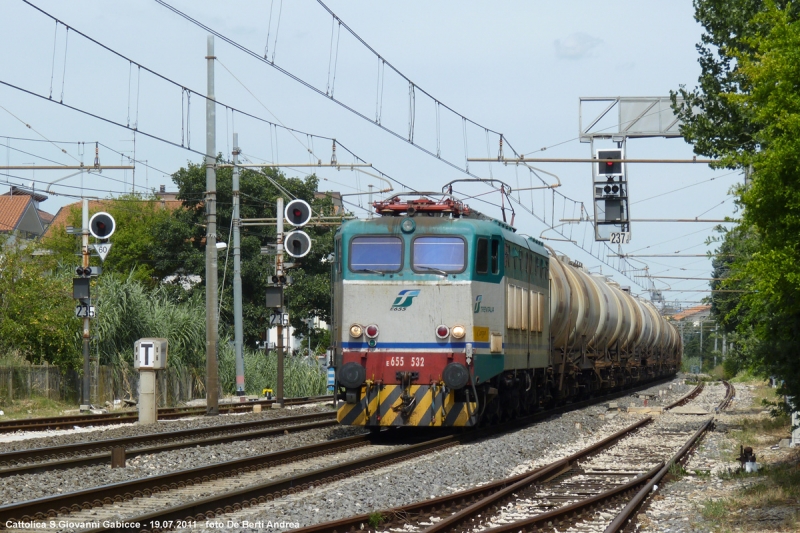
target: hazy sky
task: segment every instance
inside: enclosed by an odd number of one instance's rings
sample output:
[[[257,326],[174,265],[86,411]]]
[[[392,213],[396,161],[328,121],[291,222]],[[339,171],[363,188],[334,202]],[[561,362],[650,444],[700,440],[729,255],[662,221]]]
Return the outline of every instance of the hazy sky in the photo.
[[[216,87],[217,109],[217,151],[229,157],[234,130],[248,162],[304,163],[331,160],[331,141],[275,128],[243,113],[337,141],[393,180],[392,188],[438,191],[451,180],[468,178],[465,157],[497,157],[499,131],[509,146],[531,157],[590,158],[590,145],[578,142],[578,101],[581,96],[664,96],[682,84],[694,87],[699,71],[695,46],[702,34],[689,0],[618,1],[613,3],[521,1],[491,2],[326,0],[326,5],[384,59],[386,65],[335,21],[317,0],[211,1],[169,0],[169,4],[256,54],[256,58],[216,38]],[[31,2],[69,26],[71,31],[20,0],[5,0],[0,19],[0,81],[19,87],[0,86],[0,165],[94,164],[96,141],[101,165],[128,164],[135,145],[136,172],[105,170],[102,174],[77,176],[58,182],[51,190],[62,194],[100,196],[172,185],[170,174],[205,151],[205,101],[195,93],[189,97],[182,87],[206,94],[206,31],[153,0],[123,2],[36,0]],[[729,188],[742,178],[736,173],[711,170],[702,165],[629,165],[631,218],[721,218],[735,214]],[[704,254],[714,223],[634,223],[626,254]],[[553,221],[580,216],[580,204],[551,197],[551,192],[514,192],[515,226],[538,239],[547,226],[525,210]],[[541,163],[535,166],[560,178],[560,193],[592,210],[591,170],[587,164]],[[320,168],[321,189],[352,193],[387,187],[383,181],[349,170]],[[692,158],[691,148],[681,139],[629,140],[628,158]],[[710,261],[700,258],[643,258],[653,275],[709,277]],[[521,167],[470,163],[469,172],[523,189],[542,183]],[[458,183],[453,188],[463,196],[483,195],[467,201],[475,209],[499,218],[500,195],[485,185]],[[0,175],[0,186],[34,183],[38,190],[72,172],[17,170]],[[644,289],[569,243],[553,241],[552,247],[640,292]],[[575,224],[562,230],[586,249],[593,245],[588,224]],[[708,289],[707,281],[662,279],[660,288]],[[71,196],[51,196],[41,207],[52,213],[76,199]],[[696,301],[709,293],[663,292],[668,300]],[[162,79],[80,36],[76,30],[167,79]],[[356,214],[365,217],[366,195],[346,197]],[[65,107],[59,102],[122,124],[118,126]],[[340,164],[355,161],[341,146],[336,152]],[[318,94],[287,75],[296,76],[324,93]],[[360,117],[331,100],[331,96],[370,119]],[[415,147],[407,143],[412,115]],[[285,169],[288,175],[302,176],[308,169]],[[391,66],[413,82],[413,92]],[[539,174],[548,184],[556,181],[547,174]],[[376,120],[396,135],[375,126]],[[469,119],[466,123],[447,108]],[[440,155],[442,161],[418,148]]]

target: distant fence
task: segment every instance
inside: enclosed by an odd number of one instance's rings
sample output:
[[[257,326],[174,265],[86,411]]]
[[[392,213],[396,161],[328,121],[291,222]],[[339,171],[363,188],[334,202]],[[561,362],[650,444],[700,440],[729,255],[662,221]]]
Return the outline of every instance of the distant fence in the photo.
[[[79,404],[81,400],[82,373],[75,370],[61,370],[58,366],[46,365],[33,365],[17,367],[0,367],[0,405],[11,400],[28,399],[35,396],[43,397],[68,403]],[[92,380],[91,403],[97,406],[101,406],[116,399],[138,399],[139,372],[131,369],[115,371],[113,367],[101,366],[93,368],[95,375]],[[167,369],[158,372],[159,388],[159,405],[175,405],[199,397],[205,397],[202,380],[197,373],[189,369]]]

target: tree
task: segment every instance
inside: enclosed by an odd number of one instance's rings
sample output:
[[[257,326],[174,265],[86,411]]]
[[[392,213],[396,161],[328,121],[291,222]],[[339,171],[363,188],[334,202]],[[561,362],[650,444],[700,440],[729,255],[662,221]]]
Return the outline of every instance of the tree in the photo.
[[[44,264],[31,254],[37,247],[34,243],[4,238],[0,243],[0,353],[15,353],[21,355],[30,362],[36,364],[48,363],[58,365],[62,368],[79,368],[82,360],[80,350],[78,321],[74,320],[74,307],[71,291],[71,278],[63,275],[57,276],[51,275]]]
[[[731,269],[738,276],[720,284],[722,288],[739,287],[745,291],[735,307],[716,299],[728,322],[735,325],[743,343],[749,346],[748,361],[763,375],[774,375],[785,380],[782,392],[800,399],[800,365],[796,365],[796,354],[800,348],[800,165],[800,40],[799,5],[787,0],[735,0],[727,3],[716,0],[695,0],[696,16],[706,30],[698,50],[703,71],[698,88],[691,92],[681,91],[687,103],[673,106],[685,121],[682,131],[697,153],[719,158],[718,165],[749,170],[750,182],[736,191],[743,210],[741,236],[748,236],[741,251],[737,246],[738,236],[734,235],[727,244],[739,252]],[[693,106],[702,110],[702,115],[692,111]]]
[[[173,180],[179,188],[178,198],[184,201],[185,210],[176,211],[171,219],[155,230],[163,246],[153,252],[154,264],[159,275],[174,273],[174,262],[178,257],[181,271],[205,277],[205,224],[204,195],[206,181],[205,166],[190,164],[173,175]],[[299,333],[308,333],[307,318],[314,316],[330,322],[330,266],[324,260],[333,250],[333,228],[307,226],[303,229],[311,236],[313,244],[310,254],[299,260],[289,259],[299,265],[287,273],[295,280],[286,290],[292,324]],[[262,254],[260,249],[276,242],[276,226],[245,226],[240,228],[244,330],[245,345],[254,346],[268,327],[271,310],[264,306],[265,293],[274,272],[274,256]],[[305,179],[289,178],[272,167],[259,171],[245,170],[240,173],[240,218],[275,218],[276,203],[279,196],[304,199],[318,212],[330,213],[332,204],[329,198],[318,199],[314,197],[319,182],[314,174]],[[232,256],[226,270],[226,258],[231,252],[230,236],[232,215],[232,168],[218,168],[217,173],[217,240],[229,243],[226,255],[219,259],[219,283],[223,290],[220,323],[232,329]]]
[[[116,220],[116,230],[110,239],[113,244],[112,248],[102,265],[105,272],[115,272],[125,276],[134,273],[134,278],[151,287],[157,286],[161,278],[153,260],[153,251],[163,246],[159,230],[171,219],[171,211],[154,198],[144,198],[138,195],[125,195],[118,198],[90,203],[90,216],[101,211],[109,212]],[[81,241],[79,236],[70,235],[62,228],[54,227],[42,241],[43,246],[53,253],[50,257],[50,267],[72,272],[75,266],[80,265],[80,260],[75,254],[80,253]],[[82,207],[79,203],[65,208],[69,210],[67,225],[81,228]]]

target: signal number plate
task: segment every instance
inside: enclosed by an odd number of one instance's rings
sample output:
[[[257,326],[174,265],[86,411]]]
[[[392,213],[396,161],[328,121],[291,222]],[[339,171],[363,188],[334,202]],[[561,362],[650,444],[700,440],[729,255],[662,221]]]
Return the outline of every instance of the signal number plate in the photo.
[[[610,235],[610,242],[613,244],[626,244],[630,242],[630,232],[612,232]]]

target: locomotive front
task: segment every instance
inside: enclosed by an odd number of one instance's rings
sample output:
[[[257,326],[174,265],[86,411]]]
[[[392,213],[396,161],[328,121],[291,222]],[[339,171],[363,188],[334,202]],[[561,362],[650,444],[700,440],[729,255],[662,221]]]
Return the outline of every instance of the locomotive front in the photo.
[[[344,224],[335,237],[334,296],[334,334],[338,385],[344,392],[344,401],[338,412],[339,423],[376,428],[383,426],[467,426],[477,424],[476,393],[470,370],[475,342],[473,335],[473,295],[470,252],[474,239],[473,226],[466,219],[422,215],[415,217],[383,217],[372,220],[353,220]]]

